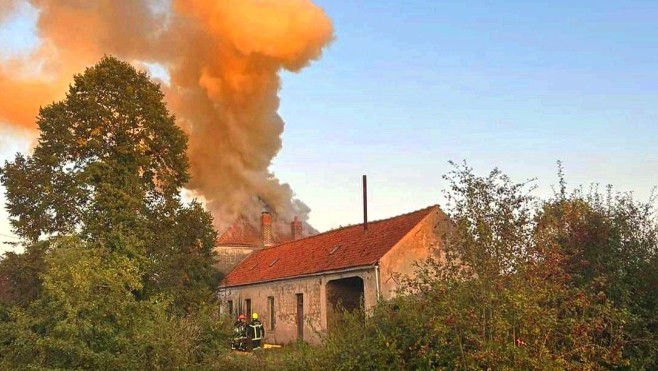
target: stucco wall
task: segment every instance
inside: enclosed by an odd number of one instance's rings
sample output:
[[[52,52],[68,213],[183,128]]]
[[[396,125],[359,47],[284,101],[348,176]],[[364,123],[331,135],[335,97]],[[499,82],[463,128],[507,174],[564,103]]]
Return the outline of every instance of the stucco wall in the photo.
[[[235,246],[237,247],[227,246],[216,246],[214,250],[216,254],[215,268],[221,272],[226,274],[232,270],[237,264],[245,259],[251,253],[260,248],[247,247]]]
[[[369,267],[348,272],[325,274],[302,278],[284,280],[238,287],[220,289],[219,294],[223,312],[227,310],[226,302],[232,299],[234,310],[238,308],[240,302],[245,308],[245,299],[251,299],[252,311],[258,313],[266,328],[266,342],[276,344],[286,344],[297,340],[297,294],[303,294],[304,340],[310,343],[319,343],[322,335],[326,333],[327,323],[327,304],[326,285],[328,281],[350,277],[359,277],[363,280],[364,292],[364,308],[371,308],[376,302],[376,286],[374,268]],[[270,314],[268,310],[268,297],[274,297],[275,330],[271,331]]]
[[[382,298],[389,299],[395,296],[395,292],[399,285],[401,275],[414,277],[416,268],[414,263],[425,260],[429,254],[434,254],[438,257],[442,248],[441,243],[440,235],[442,227],[447,223],[447,216],[437,208],[437,211],[431,213],[418,224],[387,253],[380,260],[380,269],[381,291]]]

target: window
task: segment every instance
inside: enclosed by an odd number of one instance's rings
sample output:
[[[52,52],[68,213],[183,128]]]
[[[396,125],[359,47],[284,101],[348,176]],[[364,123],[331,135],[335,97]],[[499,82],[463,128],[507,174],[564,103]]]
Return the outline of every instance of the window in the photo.
[[[233,302],[232,300],[228,300],[227,305],[228,314],[232,316],[234,314],[233,310]]]
[[[297,314],[296,318],[297,330],[298,339],[303,341],[304,337],[304,326],[303,293],[298,293],[297,295],[296,293],[297,305]]]
[[[275,315],[274,302],[274,298],[275,297],[272,296],[268,297],[268,303],[269,323],[269,330],[274,330],[275,328]]]
[[[251,319],[252,314],[251,299],[245,299],[246,314],[249,319]]]

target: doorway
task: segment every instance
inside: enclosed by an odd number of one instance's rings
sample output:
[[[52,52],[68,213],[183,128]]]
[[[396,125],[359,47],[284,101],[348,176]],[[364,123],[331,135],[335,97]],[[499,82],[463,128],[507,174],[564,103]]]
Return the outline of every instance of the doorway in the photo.
[[[357,309],[362,308],[364,293],[364,285],[362,277],[349,277],[346,278],[328,281],[326,285],[327,307],[327,326],[329,331],[335,327],[338,315],[342,311],[351,313]]]

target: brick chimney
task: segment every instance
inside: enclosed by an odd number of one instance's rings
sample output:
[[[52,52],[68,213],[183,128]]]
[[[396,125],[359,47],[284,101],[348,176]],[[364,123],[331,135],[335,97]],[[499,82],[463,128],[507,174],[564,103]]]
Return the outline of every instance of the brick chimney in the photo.
[[[261,240],[264,247],[274,246],[272,231],[272,217],[267,211],[261,213]]]
[[[293,221],[291,223],[291,234],[292,240],[296,240],[301,238],[302,236],[302,222],[298,220],[299,219],[295,216]]]

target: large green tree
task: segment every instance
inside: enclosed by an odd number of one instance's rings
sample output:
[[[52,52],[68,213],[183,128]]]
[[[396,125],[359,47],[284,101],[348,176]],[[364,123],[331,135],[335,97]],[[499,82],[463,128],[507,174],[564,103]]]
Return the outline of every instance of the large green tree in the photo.
[[[99,63],[76,76],[64,100],[42,108],[37,119],[40,135],[32,155],[20,155],[0,168],[0,180],[6,188],[7,207],[15,233],[23,237],[25,252],[7,254],[0,262],[0,366],[5,368],[106,369],[159,369],[206,368],[201,364],[214,363],[222,332],[212,295],[219,276],[213,268],[213,248],[216,236],[211,217],[196,200],[186,205],[180,199],[180,191],[188,180],[187,139],[166,108],[159,86],[129,64],[112,57],[104,57]]]
[[[0,180],[6,188],[7,208],[14,231],[28,242],[26,249],[31,255],[34,243],[54,236],[76,235],[91,246],[100,246],[136,259],[145,277],[145,284],[139,295],[146,295],[165,292],[175,297],[180,308],[193,308],[198,300],[210,297],[217,277],[213,268],[213,247],[216,236],[210,215],[196,202],[186,206],[180,202],[180,191],[188,180],[187,138],[167,109],[159,85],[149,80],[148,75],[113,57],[104,57],[98,64],[75,76],[65,99],[41,108],[37,120],[40,135],[31,156],[20,155],[0,168]],[[10,272],[19,261],[8,262]]]
[[[7,190],[7,209],[17,235],[33,240],[45,235],[79,233],[90,239],[101,238],[114,231],[143,235],[152,212],[169,212],[177,208],[180,189],[188,179],[186,150],[187,139],[166,108],[158,85],[150,81],[146,73],[136,71],[130,64],[106,56],[98,64],[75,76],[65,99],[42,108],[37,118],[40,135],[32,156],[18,155],[13,163],[5,163],[1,179]]]

